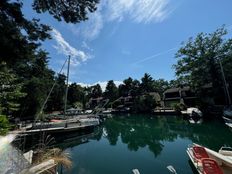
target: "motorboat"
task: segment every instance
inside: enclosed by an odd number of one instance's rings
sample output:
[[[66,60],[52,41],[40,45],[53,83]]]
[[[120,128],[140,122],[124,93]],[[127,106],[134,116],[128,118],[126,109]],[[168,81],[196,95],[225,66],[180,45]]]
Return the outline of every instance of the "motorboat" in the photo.
[[[231,105],[227,107],[223,110],[223,115],[224,117],[232,119],[232,106]]]
[[[203,115],[201,111],[197,108],[193,107],[190,107],[189,109],[188,107],[186,111],[181,111],[182,114],[186,115],[186,114],[190,117],[202,117]]]
[[[232,123],[225,123],[226,125],[232,129]]]
[[[219,153],[223,155],[228,156],[230,158],[232,158],[232,148],[230,147],[229,147],[224,146],[220,148]]]
[[[231,174],[232,168],[232,159],[230,155],[225,155],[222,153],[216,152],[208,148],[193,143],[193,144],[188,147],[187,149],[187,153],[191,161],[199,174]],[[225,152],[225,149],[220,149],[221,151],[219,152]]]

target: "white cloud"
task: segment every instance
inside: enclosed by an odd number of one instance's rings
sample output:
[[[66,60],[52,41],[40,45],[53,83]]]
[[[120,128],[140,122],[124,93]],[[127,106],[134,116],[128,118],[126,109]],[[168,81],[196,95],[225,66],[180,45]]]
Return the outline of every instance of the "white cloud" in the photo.
[[[84,37],[87,40],[92,40],[98,37],[100,33],[106,22],[112,21],[116,21],[120,22],[127,18],[131,20],[136,23],[142,23],[161,22],[166,19],[173,10],[170,6],[170,0],[102,0],[98,6],[97,11],[93,13],[89,14],[89,19],[80,25],[68,25],[68,27],[75,35]]]
[[[57,53],[63,54],[67,56],[71,55],[70,56],[72,57],[71,62],[71,64],[75,66],[80,64],[80,62],[84,62],[90,58],[91,58],[91,56],[83,51],[79,50],[78,50],[70,45],[63,37],[59,31],[54,28],[52,29],[52,33],[53,39],[57,42],[55,43],[57,44],[52,46],[59,52]]]
[[[99,81],[97,82],[92,84],[80,83],[76,83],[82,86],[83,87],[88,87],[98,84],[100,85],[103,91],[105,91],[108,81]],[[123,82],[121,81],[114,81],[114,82],[117,87],[121,84],[123,84]]]
[[[121,21],[126,17],[127,17],[131,19],[135,22],[139,23],[160,22],[164,20],[168,15],[171,11],[169,6],[170,2],[170,0],[120,0],[114,1],[116,0],[108,0],[107,6],[108,16],[110,21],[116,20]]]

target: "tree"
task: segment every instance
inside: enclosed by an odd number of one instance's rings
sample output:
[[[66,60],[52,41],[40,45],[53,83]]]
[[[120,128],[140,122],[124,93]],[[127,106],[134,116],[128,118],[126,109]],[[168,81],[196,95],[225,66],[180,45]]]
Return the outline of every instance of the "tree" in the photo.
[[[25,97],[19,99],[19,104],[21,104],[18,111],[18,115],[22,115],[24,117],[30,116],[31,117],[35,115],[40,110],[51,87],[55,80],[60,80],[55,88],[55,92],[53,92],[52,96],[47,105],[47,110],[51,110],[62,109],[63,105],[63,98],[65,85],[63,83],[65,79],[61,77],[55,78],[55,74],[52,70],[48,68],[48,53],[44,50],[41,49],[42,42],[51,38],[49,31],[52,29],[47,25],[41,24],[39,19],[26,19],[22,12],[23,1],[21,0],[14,1],[6,0],[1,0],[0,3],[0,55],[1,63],[2,61],[6,63],[6,67],[11,70],[10,76],[17,79],[14,82],[17,89],[17,86],[21,86],[22,90],[26,95]],[[56,1],[42,0],[34,0],[33,7],[38,13],[46,12],[47,11],[57,19],[75,23],[87,19],[87,14],[96,10],[97,0],[88,0],[84,1],[76,0],[60,0]],[[6,102],[10,101],[8,98]]]
[[[69,86],[68,91],[68,102],[71,106],[76,107],[78,106],[79,108],[80,102],[83,107],[85,104],[85,93],[84,88],[79,85],[75,84],[77,83],[73,83]]]
[[[108,81],[105,92],[104,93],[104,97],[110,100],[110,102],[111,102],[117,99],[118,97],[118,89],[113,80],[109,80],[111,81]]]
[[[97,98],[102,96],[102,90],[100,85],[98,84],[97,84],[91,87],[91,97],[93,98]]]
[[[88,12],[94,12],[97,8],[97,2],[98,4],[99,0],[57,0],[53,1],[49,0],[34,0],[33,7],[34,10],[39,13],[49,12],[53,17],[59,21],[63,20],[68,23],[70,22],[72,23],[76,23],[87,20],[88,18],[87,16]]]
[[[0,66],[0,108],[0,115],[10,115],[14,114],[15,111],[19,110],[20,104],[19,99],[25,96],[26,94],[22,92],[22,84],[18,83],[18,79],[16,77],[12,72],[12,71],[7,68],[5,63],[1,63]]]
[[[142,93],[147,93],[152,92],[154,91],[153,84],[153,79],[149,74],[145,73],[144,75],[145,76],[141,78],[141,82],[140,87]]]
[[[66,88],[65,79],[66,81],[66,76],[63,74],[58,74],[58,77],[55,78],[56,82],[56,84],[52,92],[47,104],[46,110],[49,111],[55,111],[59,110],[59,111],[64,109],[65,92]]]
[[[159,80],[154,80],[153,83],[153,87],[155,91],[159,93],[160,96],[162,96],[164,92],[169,86],[169,82],[163,79],[157,79]]]
[[[215,97],[220,102],[222,102],[221,94],[223,91],[222,87],[223,85],[219,63],[219,59],[222,59],[223,67],[225,63],[229,64],[225,66],[225,71],[228,72],[232,70],[227,68],[232,67],[232,52],[231,54],[232,46],[232,39],[225,39],[224,37],[227,33],[226,29],[223,27],[218,29],[214,32],[210,34],[206,34],[202,33],[198,34],[195,39],[190,38],[178,51],[175,58],[178,58],[178,63],[173,67],[175,68],[177,77],[188,84],[200,94],[201,94],[201,89],[206,85],[212,84],[213,93]],[[226,78],[231,79],[230,73],[226,73]],[[231,84],[231,80],[229,83]]]

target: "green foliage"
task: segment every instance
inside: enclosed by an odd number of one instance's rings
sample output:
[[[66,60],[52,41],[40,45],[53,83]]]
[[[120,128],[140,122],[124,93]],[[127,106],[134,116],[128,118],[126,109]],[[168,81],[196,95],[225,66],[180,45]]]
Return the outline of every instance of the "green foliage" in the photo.
[[[9,121],[8,120],[6,116],[4,115],[0,115],[0,135],[5,135],[8,131],[10,127]]]
[[[104,97],[110,100],[110,102],[111,102],[117,99],[118,97],[118,89],[113,80],[109,80],[111,81],[108,81],[104,94]]]
[[[20,106],[19,99],[25,96],[26,94],[22,92],[22,84],[18,83],[18,79],[17,79],[15,74],[11,73],[13,72],[7,68],[5,63],[1,63],[0,66],[0,85],[0,114],[10,115],[14,112],[18,110]]]
[[[75,102],[74,104],[73,102],[73,106],[74,108],[83,109],[83,103],[79,102]]]
[[[154,91],[158,92],[160,96],[162,96],[164,91],[169,88],[169,82],[163,79],[157,79],[159,80],[154,80],[153,83],[153,87]]]
[[[213,90],[213,95],[218,98],[220,102],[223,102],[221,93],[223,93],[223,82],[221,77],[221,73],[219,63],[220,58],[225,69],[226,80],[227,78],[230,85],[232,83],[231,79],[231,75],[232,59],[232,39],[225,39],[225,36],[227,33],[226,29],[223,27],[210,34],[201,33],[197,35],[195,39],[191,38],[180,48],[176,55],[178,61],[176,65],[174,65],[178,79],[183,83],[187,83],[201,95],[201,90],[205,85],[212,84]]]
[[[72,106],[76,108],[80,106],[80,108],[83,108],[85,105],[87,101],[87,96],[85,96],[85,89],[79,85],[75,84],[77,83],[73,83],[69,86],[68,91],[68,103]]]
[[[155,100],[152,96],[148,95],[144,95],[136,97],[132,107],[132,111],[138,113],[152,113],[152,112],[156,105],[156,101]]]
[[[90,87],[91,89],[91,93],[90,94],[91,98],[97,98],[102,96],[102,90],[100,85],[98,84],[95,85]]]
[[[186,104],[180,103],[175,103],[171,105],[172,109],[173,107],[175,111],[179,112],[187,109],[185,105]]]
[[[65,76],[61,76],[55,77],[55,73],[48,68],[48,53],[41,49],[41,43],[47,39],[51,39],[49,32],[52,29],[48,26],[40,23],[39,19],[26,19],[22,12],[23,1],[19,1],[1,0],[0,3],[0,55],[1,61],[6,62],[6,67],[10,69],[9,72],[1,70],[1,92],[0,105],[1,113],[20,115],[24,117],[32,117],[38,114],[53,83],[57,80],[57,84],[45,108],[47,111],[56,110],[61,110],[63,107],[63,101],[65,85]],[[97,0],[78,1],[74,0],[66,1],[54,1],[54,2],[43,0],[44,1],[34,0],[33,7],[39,13],[47,11],[57,19],[75,23],[82,21],[87,19],[87,13],[92,12],[96,10]],[[71,99],[70,95],[69,95],[71,102],[74,103],[76,99]],[[11,79],[7,82],[6,78]],[[99,94],[99,86],[97,86]]]
[[[119,96],[124,96],[124,97],[129,95],[134,96],[139,95],[140,92],[139,89],[140,82],[138,80],[134,80],[130,77],[126,79],[123,82],[123,84],[119,85],[118,92],[119,90]]]
[[[144,76],[143,78],[142,76],[140,87],[142,94],[149,93],[149,92],[153,92],[154,90],[153,82],[153,78],[149,74],[145,73]]]
[[[88,18],[87,16],[88,12],[94,12],[97,8],[97,2],[98,4],[99,0],[58,0],[53,1],[49,0],[34,0],[33,7],[38,13],[43,13],[48,11],[51,15],[59,21],[63,20],[66,22],[76,23],[87,20]]]

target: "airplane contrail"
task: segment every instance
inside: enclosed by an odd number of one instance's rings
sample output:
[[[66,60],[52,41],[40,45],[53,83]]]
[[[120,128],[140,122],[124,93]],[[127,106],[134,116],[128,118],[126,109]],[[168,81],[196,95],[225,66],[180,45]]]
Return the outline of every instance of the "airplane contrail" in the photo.
[[[169,49],[165,51],[158,53],[155,54],[144,58],[140,60],[133,63],[133,65],[141,63],[154,58],[167,53],[177,49],[177,47],[176,47]]]
[[[152,59],[161,55],[165,54],[174,50],[177,50],[178,48],[179,47],[174,47],[172,48],[162,52],[157,53],[153,55],[143,58],[142,59],[137,61],[131,64],[134,65],[135,65],[146,61]],[[229,26],[225,27],[228,31],[232,30],[232,25],[227,25]]]

